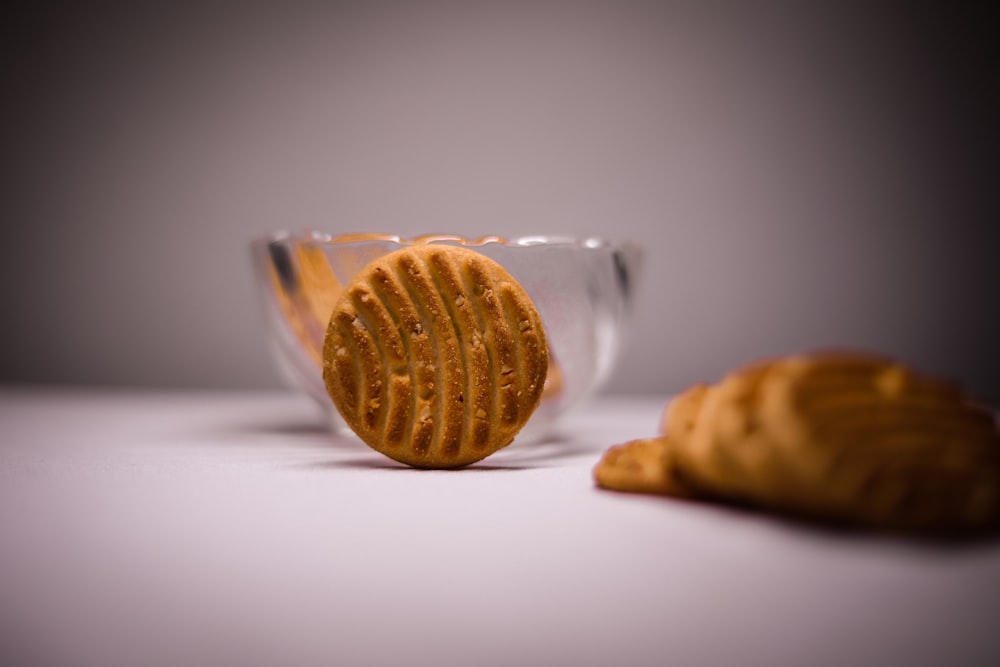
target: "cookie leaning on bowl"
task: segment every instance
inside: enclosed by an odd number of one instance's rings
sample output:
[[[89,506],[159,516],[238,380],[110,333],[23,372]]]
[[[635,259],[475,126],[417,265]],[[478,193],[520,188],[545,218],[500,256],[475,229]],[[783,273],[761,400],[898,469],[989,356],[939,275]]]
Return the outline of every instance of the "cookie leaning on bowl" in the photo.
[[[524,288],[499,264],[479,253],[455,246],[431,244],[405,247],[368,264],[343,292],[331,316],[325,340],[323,377],[330,397],[348,425],[367,445],[391,458],[416,467],[455,468],[478,461],[510,443],[538,406],[547,371],[548,350],[541,318]]]

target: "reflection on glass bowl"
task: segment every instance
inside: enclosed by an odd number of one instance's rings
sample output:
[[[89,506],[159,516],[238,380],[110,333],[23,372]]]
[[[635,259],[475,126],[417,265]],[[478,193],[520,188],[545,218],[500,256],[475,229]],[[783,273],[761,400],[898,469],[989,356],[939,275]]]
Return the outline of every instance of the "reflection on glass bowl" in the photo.
[[[641,253],[636,245],[591,238],[581,239],[541,236],[506,239],[494,236],[472,239],[449,235],[429,235],[406,239],[390,234],[346,234],[337,236],[311,231],[277,232],[255,239],[251,244],[254,268],[277,362],[288,382],[307,393],[329,412],[331,422],[338,431],[348,431],[326,393],[322,377],[322,352],[327,323],[341,291],[363,267],[375,259],[407,245],[426,243],[457,245],[472,249],[497,261],[525,288],[542,317],[550,350],[549,372],[539,407],[516,440],[520,442],[539,439],[548,434],[558,418],[596,391],[611,371],[630,313]]]

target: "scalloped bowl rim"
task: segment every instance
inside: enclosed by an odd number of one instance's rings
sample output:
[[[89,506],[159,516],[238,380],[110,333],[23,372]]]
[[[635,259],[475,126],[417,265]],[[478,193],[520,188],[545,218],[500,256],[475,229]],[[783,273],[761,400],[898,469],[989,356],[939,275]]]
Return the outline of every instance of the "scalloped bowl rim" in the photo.
[[[577,237],[557,235],[528,235],[511,238],[489,235],[473,239],[453,234],[424,234],[412,237],[385,233],[359,233],[333,234],[308,229],[299,231],[279,230],[258,236],[251,242],[258,244],[287,241],[304,242],[314,242],[339,245],[358,245],[368,243],[395,243],[401,245],[413,245],[431,243],[439,243],[444,244],[457,243],[467,246],[499,245],[506,247],[528,247],[543,246],[572,247],[586,250],[609,249],[627,247],[630,243],[618,243],[598,237]]]

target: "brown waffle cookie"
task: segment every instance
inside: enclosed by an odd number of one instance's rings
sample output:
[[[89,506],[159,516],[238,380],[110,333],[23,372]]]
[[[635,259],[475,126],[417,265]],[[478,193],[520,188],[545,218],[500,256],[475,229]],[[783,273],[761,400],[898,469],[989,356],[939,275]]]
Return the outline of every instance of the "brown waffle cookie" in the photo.
[[[565,390],[565,381],[558,360],[550,349],[549,352],[548,369],[541,397],[541,401],[545,402],[559,398]]]
[[[748,468],[756,475],[768,476],[770,472],[760,470],[761,466],[771,466],[766,453],[771,444],[760,436],[755,414],[759,388],[764,378],[775,362],[765,361],[751,364],[731,372],[704,394],[695,419],[688,428],[686,437],[678,439],[675,457],[677,466],[692,485],[713,495],[742,500],[747,496],[743,487]]]
[[[920,374],[886,358],[865,354],[823,353],[789,358],[744,369],[728,376],[707,396],[690,439],[677,445],[676,464],[686,480],[703,492],[780,511],[902,531],[933,532],[984,528],[995,524],[1000,513],[1000,442],[993,414],[971,403],[955,385]]]
[[[325,328],[342,287],[333,272],[322,248],[316,245],[301,245],[296,248],[299,276],[299,298],[303,308],[302,319],[307,322],[309,334],[301,339],[306,349],[317,364],[321,362]]]
[[[791,473],[783,493],[766,492],[762,483],[756,494],[762,503],[864,525],[919,532],[959,531],[992,527],[1000,517],[1000,439],[993,414],[971,402],[956,385],[931,377],[882,357],[842,356],[792,358],[775,368],[765,385],[758,415],[774,444],[775,456],[784,458]]]
[[[699,382],[676,396],[668,402],[663,411],[659,428],[660,434],[675,439],[687,439],[693,429],[705,398],[710,389],[709,385]]]
[[[593,470],[594,479],[597,485],[603,488],[617,491],[669,495],[682,498],[694,497],[693,491],[676,477],[672,450],[673,444],[667,437],[641,439],[614,446],[607,450]]]
[[[408,246],[373,261],[347,286],[332,314],[324,345],[324,378],[328,392],[343,418],[364,442],[393,459],[418,467],[448,468],[468,465],[509,444],[537,407],[543,388],[549,359],[541,319],[525,290],[496,262],[476,252],[459,247],[433,244]]]
[[[340,284],[333,273],[322,248],[317,245],[296,245],[288,259],[291,270],[288,276],[281,276],[273,263],[268,265],[268,280],[284,320],[307,354],[318,366],[321,362],[324,334],[335,302],[340,292]]]

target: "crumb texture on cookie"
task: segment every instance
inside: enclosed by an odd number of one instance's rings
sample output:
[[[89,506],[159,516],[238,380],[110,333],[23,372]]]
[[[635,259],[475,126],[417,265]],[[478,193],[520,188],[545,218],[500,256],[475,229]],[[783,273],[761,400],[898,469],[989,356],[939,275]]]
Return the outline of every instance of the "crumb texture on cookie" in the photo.
[[[443,245],[417,245],[393,252],[369,264],[344,291],[331,316],[324,347],[324,381],[333,402],[350,427],[371,447],[398,461],[421,467],[459,467],[477,461],[510,443],[540,402],[548,365],[548,353],[542,322],[529,296],[510,274],[494,261],[469,249]]]

